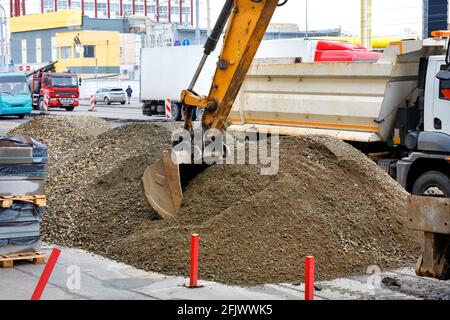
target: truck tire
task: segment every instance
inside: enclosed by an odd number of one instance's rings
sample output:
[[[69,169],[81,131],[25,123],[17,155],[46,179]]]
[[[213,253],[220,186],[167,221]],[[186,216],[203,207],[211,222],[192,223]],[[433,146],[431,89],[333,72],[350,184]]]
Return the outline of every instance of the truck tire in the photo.
[[[180,105],[176,104],[172,104],[172,108],[171,112],[172,118],[174,121],[180,121],[182,118],[182,107]]]
[[[430,171],[423,174],[418,178],[414,184],[412,192],[413,195],[426,195],[439,196],[447,198],[450,198],[450,180],[449,176],[442,172],[436,171]]]
[[[17,118],[21,119],[24,119],[25,118],[25,114],[21,114],[17,116],[19,117]]]
[[[43,110],[44,98],[45,97],[40,97],[38,101],[37,110],[38,110],[42,111]]]

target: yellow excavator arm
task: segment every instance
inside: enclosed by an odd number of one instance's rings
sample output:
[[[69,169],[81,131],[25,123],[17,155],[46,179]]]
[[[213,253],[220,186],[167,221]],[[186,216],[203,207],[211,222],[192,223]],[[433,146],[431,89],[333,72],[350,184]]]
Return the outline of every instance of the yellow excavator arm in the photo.
[[[288,0],[278,3],[279,0],[226,0],[220,15],[204,47],[204,54],[188,89],[183,91],[181,95],[181,100],[184,107],[185,129],[193,133],[193,125],[192,120],[193,108],[204,108],[205,110],[202,121],[203,130],[211,129],[224,130],[233,105],[267,29],[277,6],[284,5]],[[181,209],[182,195],[179,166],[172,162],[170,150],[163,153],[162,159],[147,169],[144,174],[143,181],[143,187],[145,196],[150,205],[164,218],[171,218]],[[198,95],[194,90],[195,85],[210,54],[214,51],[227,24],[223,45],[210,91],[208,96]]]
[[[204,57],[189,89],[182,92],[181,102],[186,106],[205,108],[204,116],[202,120],[204,128],[223,129],[232,107],[265,34],[278,4],[278,0],[227,0],[222,10],[220,17],[205,46]],[[193,91],[195,83],[208,56],[215,47],[221,35],[227,20],[229,21],[217,67],[208,97],[200,96]],[[185,129],[192,130],[192,111],[185,107]]]

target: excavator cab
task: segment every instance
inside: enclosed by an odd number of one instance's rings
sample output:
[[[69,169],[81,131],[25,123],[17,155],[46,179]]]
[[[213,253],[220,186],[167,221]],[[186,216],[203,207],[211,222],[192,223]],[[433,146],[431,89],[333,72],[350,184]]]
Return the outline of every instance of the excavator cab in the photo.
[[[194,108],[204,108],[202,123],[202,130],[214,129],[222,131],[226,128],[226,124],[233,105],[277,7],[285,5],[289,0],[284,0],[280,3],[276,0],[226,0],[216,24],[206,42],[204,48],[204,53],[196,72],[188,89],[181,92],[181,100],[185,108],[184,114],[185,122],[184,129],[189,131],[192,136],[194,131],[192,117]],[[181,208],[183,198],[182,183],[185,173],[190,175],[198,170],[188,161],[178,159],[186,159],[186,154],[180,157],[174,150],[168,150],[163,153],[161,160],[147,168],[142,179],[142,185],[146,200],[159,214],[164,219],[173,218]],[[207,97],[198,95],[194,90],[195,85],[210,54],[214,51],[227,23],[227,29],[225,33],[223,48],[218,61],[210,92]]]

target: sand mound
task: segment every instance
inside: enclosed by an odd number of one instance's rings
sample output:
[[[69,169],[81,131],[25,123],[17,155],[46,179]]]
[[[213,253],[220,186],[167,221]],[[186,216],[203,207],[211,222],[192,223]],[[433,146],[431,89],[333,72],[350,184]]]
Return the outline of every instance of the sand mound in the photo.
[[[301,281],[303,277],[303,262],[306,255],[314,255],[317,260],[317,278],[321,280],[347,275],[365,273],[368,266],[377,265],[385,269],[413,263],[420,248],[420,241],[417,234],[404,228],[406,193],[392,179],[362,154],[347,144],[330,138],[317,137],[305,138],[286,138],[281,141],[280,172],[275,176],[261,176],[259,166],[242,165],[210,167],[192,181],[184,192],[185,198],[182,210],[175,219],[168,221],[155,221],[156,215],[145,203],[140,187],[140,178],[146,166],[157,160],[164,149],[168,148],[169,131],[150,124],[138,124],[114,129],[93,138],[91,143],[73,151],[67,166],[52,170],[48,178],[49,204],[42,232],[46,240],[58,244],[83,248],[144,269],[172,275],[189,275],[189,236],[193,231],[201,234],[200,275],[202,279],[242,285]]]
[[[189,235],[192,231],[201,234],[201,276],[206,279],[238,285],[256,285],[264,283],[293,282],[302,280],[304,257],[313,254],[317,260],[317,278],[323,280],[351,274],[364,274],[369,266],[377,265],[384,269],[414,262],[420,246],[418,235],[404,228],[406,194],[393,180],[357,150],[342,142],[320,137],[316,138],[283,138],[279,174],[275,177],[262,177],[258,168],[253,166],[219,166],[211,167],[193,181],[185,193],[184,208],[175,220],[167,222],[146,223],[132,235],[120,241],[111,251],[113,256],[145,269],[178,275],[188,275]]]
[[[44,117],[36,117],[16,128],[8,133],[10,135],[27,135],[32,137],[48,146],[50,153],[50,162],[54,164],[64,158],[70,152],[77,149],[82,145],[88,142],[94,137],[102,133],[112,129],[112,126],[104,120],[92,117],[74,116],[46,116]]]
[[[158,218],[149,208],[144,199],[140,185],[142,174],[146,167],[156,161],[161,156],[161,150],[170,147],[165,142],[169,140],[169,131],[151,125],[143,124],[125,125],[100,135],[89,145],[72,154],[72,161],[66,166],[50,173],[48,177],[47,186],[49,205],[43,227],[44,239],[65,245],[82,248],[105,254],[111,245],[111,241],[120,239],[144,221]]]

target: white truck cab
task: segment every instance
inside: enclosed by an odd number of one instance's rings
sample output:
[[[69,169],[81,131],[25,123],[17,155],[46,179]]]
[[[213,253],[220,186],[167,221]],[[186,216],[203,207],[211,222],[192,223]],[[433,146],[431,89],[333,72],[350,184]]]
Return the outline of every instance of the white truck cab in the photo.
[[[397,181],[413,194],[424,195],[443,196],[450,197],[450,74],[447,56],[431,56],[421,60],[421,71],[424,81],[419,80],[419,89],[424,90],[423,95],[419,97],[417,104],[419,110],[420,120],[417,130],[410,132],[406,137],[405,145],[411,152],[408,157],[403,159],[397,163]]]

